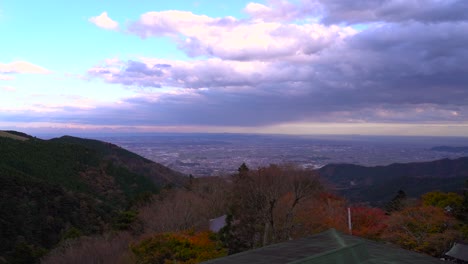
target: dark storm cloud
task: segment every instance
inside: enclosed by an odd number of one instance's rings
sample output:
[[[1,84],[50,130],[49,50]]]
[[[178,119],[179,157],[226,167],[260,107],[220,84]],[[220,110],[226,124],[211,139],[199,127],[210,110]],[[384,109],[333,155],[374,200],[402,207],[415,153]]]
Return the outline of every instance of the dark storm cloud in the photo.
[[[398,1],[394,0],[376,1],[304,1],[297,4],[271,0],[268,5],[252,4],[245,8],[252,20],[239,21],[233,18],[213,18],[175,11],[146,13],[130,30],[145,37],[166,35],[170,31],[176,35],[179,47],[192,56],[205,56],[188,61],[176,61],[148,58],[137,60],[112,62],[89,70],[89,74],[112,83],[150,88],[132,98],[123,100],[123,105],[95,108],[91,118],[86,110],[79,110],[74,115],[80,122],[115,125],[123,124],[138,125],[215,125],[250,126],[295,122],[382,122],[425,123],[468,122],[468,27],[468,1]],[[355,23],[378,22],[360,25],[358,30],[343,26],[285,22],[303,19],[316,9],[324,11],[322,19],[328,23]],[[166,87],[170,92],[153,88]],[[179,36],[186,36],[185,42],[180,41]],[[286,10],[294,10],[292,18]]]
[[[141,124],[179,125],[183,124],[204,125],[244,125],[267,124],[296,121],[344,122],[357,120],[369,122],[409,122],[466,121],[468,100],[468,68],[464,67],[468,57],[468,36],[468,22],[428,24],[414,22],[402,24],[389,24],[371,27],[321,52],[319,56],[310,56],[303,60],[288,60],[272,62],[245,61],[237,62],[214,59],[187,63],[174,62],[162,72],[162,67],[155,63],[128,61],[122,71],[115,73],[109,81],[124,84],[130,83],[142,86],[149,80],[168,86],[201,89],[192,91],[190,95],[182,94],[164,95],[157,100],[148,100],[145,96],[126,101],[137,118],[130,114],[125,122]],[[118,109],[96,109],[111,115],[115,111],[116,120],[125,118]]]
[[[466,21],[468,18],[468,1],[464,0],[449,0],[445,1],[437,0],[409,0],[405,1],[397,0],[357,0],[353,1],[335,0],[319,0],[314,2],[318,2],[323,6],[325,13],[322,21],[326,23],[350,23],[385,22],[419,21],[428,23],[445,22]]]

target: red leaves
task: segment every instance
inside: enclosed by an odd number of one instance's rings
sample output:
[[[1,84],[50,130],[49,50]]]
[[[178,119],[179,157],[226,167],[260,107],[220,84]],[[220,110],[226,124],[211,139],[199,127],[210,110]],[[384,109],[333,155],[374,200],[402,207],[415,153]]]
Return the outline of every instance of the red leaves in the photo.
[[[385,229],[387,226],[385,222],[388,218],[383,210],[378,208],[362,207],[352,207],[351,210],[353,230],[353,235],[355,235],[372,239],[378,239],[380,235]]]

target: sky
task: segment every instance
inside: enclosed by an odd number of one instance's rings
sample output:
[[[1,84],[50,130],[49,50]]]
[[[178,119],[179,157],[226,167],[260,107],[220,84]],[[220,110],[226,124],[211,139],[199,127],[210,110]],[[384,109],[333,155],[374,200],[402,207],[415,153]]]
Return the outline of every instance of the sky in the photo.
[[[468,136],[468,0],[290,0],[243,1],[185,0],[160,1],[150,0],[91,0],[73,1],[51,0],[0,0],[0,129],[11,129],[29,132],[210,132],[300,134],[422,135],[445,136]]]

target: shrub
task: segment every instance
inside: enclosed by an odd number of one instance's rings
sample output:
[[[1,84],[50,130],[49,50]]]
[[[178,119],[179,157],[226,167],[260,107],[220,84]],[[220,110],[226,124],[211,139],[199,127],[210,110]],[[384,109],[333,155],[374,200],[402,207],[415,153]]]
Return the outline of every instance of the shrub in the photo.
[[[185,232],[179,233],[167,233],[157,234],[145,239],[134,245],[131,248],[136,258],[136,263],[141,264],[161,264],[172,263],[187,264],[198,263],[207,260],[224,256],[226,255],[226,250],[222,247],[220,242],[216,240],[216,236],[210,232],[201,232],[197,233]]]

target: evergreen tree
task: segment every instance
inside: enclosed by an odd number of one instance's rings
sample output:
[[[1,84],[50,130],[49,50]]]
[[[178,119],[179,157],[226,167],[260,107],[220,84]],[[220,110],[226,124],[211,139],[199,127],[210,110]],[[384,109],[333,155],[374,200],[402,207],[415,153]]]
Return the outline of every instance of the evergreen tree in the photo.
[[[389,202],[385,205],[385,209],[387,213],[390,213],[395,211],[399,211],[403,209],[405,205],[405,200],[406,202],[407,197],[406,193],[402,190],[399,190],[396,196]]]

